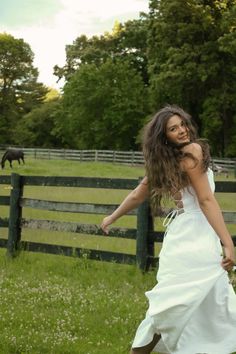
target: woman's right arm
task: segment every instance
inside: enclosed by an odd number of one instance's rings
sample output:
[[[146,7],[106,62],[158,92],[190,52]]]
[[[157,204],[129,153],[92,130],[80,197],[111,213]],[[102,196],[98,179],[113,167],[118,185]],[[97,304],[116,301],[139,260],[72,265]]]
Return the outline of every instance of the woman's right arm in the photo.
[[[143,179],[137,187],[128,194],[128,195],[114,212],[110,215],[104,218],[101,224],[101,227],[104,232],[104,233],[108,234],[109,230],[108,231],[108,226],[115,222],[117,219],[126,214],[137,207],[143,202],[147,199],[149,193],[148,188],[148,184],[147,177],[144,177]]]
[[[201,163],[193,164],[192,159],[186,158],[183,162],[182,166],[184,170],[188,176],[190,183],[194,189],[196,193],[200,207],[209,223],[215,231],[218,236],[222,242],[225,254],[222,262],[222,266],[225,270],[230,271],[234,265],[235,261],[235,253],[233,241],[231,236],[229,233],[224,221],[223,216],[218,203],[210,187],[208,179],[207,174],[202,171]],[[184,150],[191,153],[198,161],[202,161],[202,149],[200,145],[195,143],[185,146]]]

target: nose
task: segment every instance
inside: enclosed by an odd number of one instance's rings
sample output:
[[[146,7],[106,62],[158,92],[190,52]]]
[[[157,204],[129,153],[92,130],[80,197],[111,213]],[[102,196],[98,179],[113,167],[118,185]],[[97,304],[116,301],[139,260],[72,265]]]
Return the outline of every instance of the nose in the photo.
[[[179,132],[182,133],[186,131],[186,127],[184,126],[180,126],[179,128]]]

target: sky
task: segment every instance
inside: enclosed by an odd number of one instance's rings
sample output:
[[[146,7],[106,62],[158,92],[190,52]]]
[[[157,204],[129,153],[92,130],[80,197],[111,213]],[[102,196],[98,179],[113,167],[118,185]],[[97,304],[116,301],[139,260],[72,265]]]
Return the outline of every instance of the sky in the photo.
[[[53,69],[54,65],[64,66],[66,57],[65,48],[66,44],[72,44],[75,39],[84,33],[88,37],[95,35],[100,35],[107,31],[110,32],[114,25],[115,21],[124,22],[128,20],[138,18],[140,12],[148,12],[148,0],[0,0],[0,33],[5,32],[12,35],[16,38],[23,38],[25,42],[29,44],[35,56],[33,65],[39,69],[39,77],[38,81],[42,82],[47,86],[59,89],[63,83],[57,83],[57,77],[53,75]]]

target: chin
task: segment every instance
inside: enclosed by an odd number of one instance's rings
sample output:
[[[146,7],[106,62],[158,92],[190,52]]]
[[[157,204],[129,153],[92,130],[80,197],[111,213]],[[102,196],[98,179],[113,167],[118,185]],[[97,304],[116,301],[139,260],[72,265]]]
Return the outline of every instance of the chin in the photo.
[[[185,144],[190,142],[190,140],[188,139],[184,139],[186,140],[182,140],[177,143],[181,144]]]
[[[190,143],[192,141],[188,140],[182,140],[184,141],[179,141],[175,143],[173,144],[178,147],[182,147]]]

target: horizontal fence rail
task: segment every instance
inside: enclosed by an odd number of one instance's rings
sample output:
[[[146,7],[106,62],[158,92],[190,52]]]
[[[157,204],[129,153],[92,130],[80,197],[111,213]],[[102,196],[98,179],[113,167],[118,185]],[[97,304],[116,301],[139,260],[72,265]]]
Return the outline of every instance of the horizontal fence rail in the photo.
[[[8,227],[8,240],[0,239],[0,247],[7,247],[8,254],[13,255],[21,249],[38,252],[46,252],[54,254],[62,254],[70,256],[78,256],[93,259],[126,263],[137,263],[142,270],[146,270],[152,265],[157,265],[158,259],[154,254],[154,243],[163,241],[164,232],[154,230],[149,203],[146,201],[128,215],[137,215],[137,228],[132,228],[112,227],[109,232],[109,236],[136,240],[136,255],[113,252],[60,245],[53,245],[29,241],[21,241],[21,230],[25,228],[33,230],[39,229],[53,231],[77,233],[86,235],[103,236],[104,234],[99,225],[73,222],[37,219],[28,219],[22,217],[22,208],[30,208],[58,212],[96,214],[104,215],[109,214],[117,208],[117,204],[100,204],[73,202],[63,202],[30,198],[24,197],[24,186],[39,186],[39,188],[44,188],[49,186],[68,187],[129,190],[135,188],[140,180],[130,179],[114,179],[108,178],[74,177],[34,176],[22,176],[14,173],[10,176],[0,176],[0,184],[5,185],[10,192],[10,196],[0,196],[0,205],[10,205],[10,213],[9,218],[0,218],[0,227]],[[216,181],[216,192],[236,193],[236,182],[224,182]],[[223,211],[223,215],[226,223],[236,224],[236,211]],[[159,212],[159,217],[165,217],[171,210],[171,208],[165,208]],[[234,243],[236,246],[236,234],[233,238]]]
[[[103,215],[111,214],[118,206],[118,204],[109,205],[105,204],[80,203],[66,202],[60,203],[62,202],[54,201],[41,200],[26,198],[22,198],[20,202],[20,207],[29,207],[37,209],[46,209],[50,211],[66,212],[73,213],[99,214],[105,214]],[[127,215],[136,215],[138,210],[133,210],[129,212],[128,211]]]
[[[53,149],[31,148],[21,148],[26,156],[32,157],[36,159],[64,159],[78,161],[93,161],[108,162],[124,164],[131,165],[144,165],[144,160],[143,155],[141,151],[124,151],[102,150],[84,150],[62,149]],[[236,171],[236,158],[232,159],[224,158],[218,158],[214,157],[212,162],[215,172],[224,173],[228,171]],[[0,148],[0,152],[2,156],[6,149]],[[13,149],[15,147],[8,147]]]

